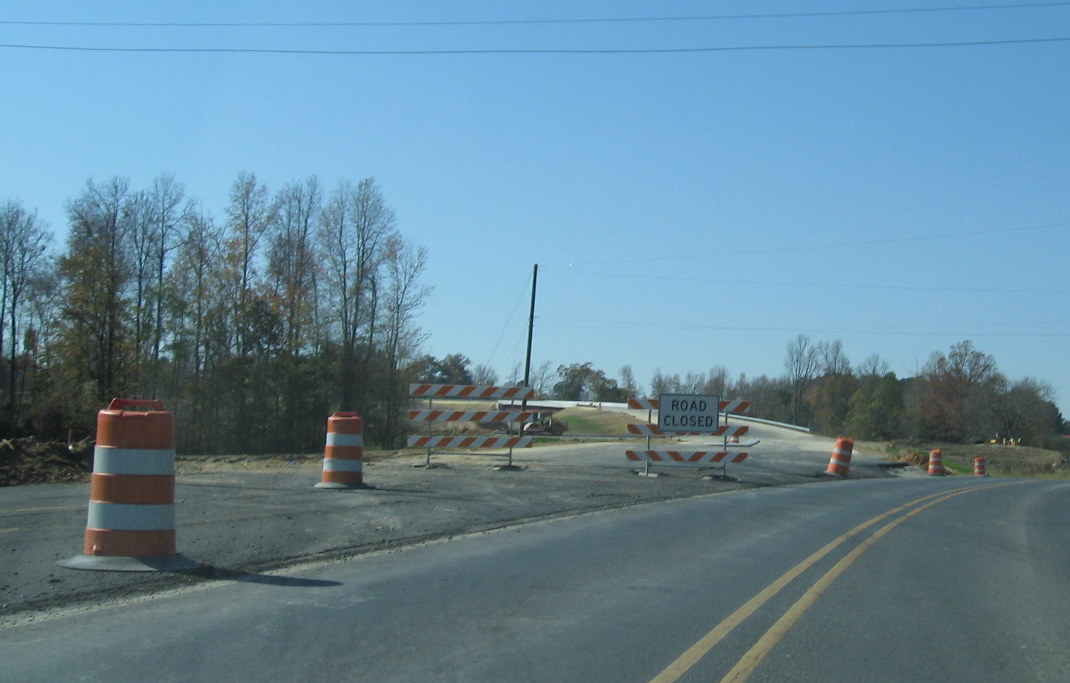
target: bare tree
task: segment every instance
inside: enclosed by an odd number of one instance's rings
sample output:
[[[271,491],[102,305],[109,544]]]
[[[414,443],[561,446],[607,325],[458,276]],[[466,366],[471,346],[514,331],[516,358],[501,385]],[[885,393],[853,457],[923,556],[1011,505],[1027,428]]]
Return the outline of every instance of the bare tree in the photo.
[[[10,341],[8,395],[7,406],[13,418],[17,410],[16,396],[17,384],[19,326],[24,314],[24,297],[30,290],[35,280],[40,277],[48,259],[46,251],[52,237],[38,221],[36,212],[27,210],[19,203],[10,200],[0,207],[0,260],[3,270],[0,282],[0,352],[3,347],[4,313],[7,313],[6,324]]]
[[[487,365],[481,364],[477,364],[472,371],[472,382],[477,385],[486,386],[492,386],[497,384],[498,380],[498,374],[494,369]]]
[[[656,397],[664,393],[673,393],[678,391],[680,386],[680,380],[678,375],[668,376],[663,374],[659,368],[655,370],[651,383],[651,396]]]
[[[707,378],[702,388],[702,393],[710,394],[725,397],[729,394],[731,390],[728,370],[722,366],[714,366],[707,374]]]
[[[620,382],[621,389],[628,393],[629,397],[637,397],[638,386],[634,376],[634,372],[630,364],[628,364],[623,366],[620,370],[621,381]]]
[[[280,190],[274,211],[275,222],[271,237],[268,271],[272,281],[275,297],[282,305],[286,351],[291,356],[299,356],[305,343],[304,330],[313,319],[315,301],[313,296],[316,277],[316,264],[314,244],[315,232],[322,208],[321,195],[317,178],[313,176],[302,183],[290,183]]]
[[[846,375],[851,374],[851,364],[844,351],[842,340],[836,340],[832,342],[822,342],[817,345],[817,349],[820,356],[820,370],[823,375]]]
[[[552,390],[556,373],[554,369],[553,364],[550,360],[545,360],[537,366],[530,376],[531,387],[535,389],[537,395],[541,397],[548,396]]]
[[[117,177],[99,185],[90,180],[79,197],[68,204],[69,228],[67,253],[60,263],[66,297],[64,338],[70,352],[64,355],[72,362],[75,381],[91,380],[94,388],[87,400],[98,401],[123,393],[126,387],[122,359],[126,342],[127,318],[125,299],[131,274],[130,229],[123,221],[124,207],[129,197],[129,182],[124,178]]]
[[[379,274],[383,266],[385,248],[389,239],[395,236],[395,214],[386,204],[382,194],[372,178],[364,178],[356,187],[344,180],[329,197],[323,212],[320,234],[321,253],[325,264],[328,289],[336,301],[337,324],[341,335],[340,398],[342,409],[354,410],[355,392],[358,377],[358,344],[363,340],[370,355],[374,340]]]
[[[787,372],[787,376],[791,389],[791,398],[792,420],[794,424],[798,424],[804,395],[815,379],[819,361],[819,351],[811,342],[810,338],[804,334],[800,334],[788,344],[785,364]]]
[[[426,266],[427,252],[423,247],[412,249],[397,235],[387,241],[384,252],[387,274],[387,280],[384,301],[387,341],[385,351],[387,363],[387,384],[382,390],[385,401],[385,428],[382,438],[391,445],[400,438],[400,412],[407,402],[407,392],[401,380],[401,366],[413,357],[426,336],[414,324],[417,313],[431,290],[429,286],[420,284],[420,278]]]
[[[873,353],[860,363],[857,370],[860,377],[882,377],[890,372],[890,367],[886,361],[877,354]]]
[[[155,283],[151,300],[155,315],[152,333],[152,359],[159,364],[164,333],[164,314],[166,297],[165,282],[168,255],[182,243],[182,228],[188,224],[189,213],[194,209],[190,203],[181,208],[185,195],[184,186],[176,181],[171,174],[163,174],[155,179],[150,195],[151,205],[151,215],[154,227],[153,234],[153,254],[155,270],[154,277]]]
[[[255,174],[242,171],[234,182],[230,192],[230,202],[226,211],[228,218],[228,232],[226,262],[230,272],[226,278],[233,306],[233,327],[235,331],[234,345],[239,355],[245,356],[248,347],[250,302],[256,270],[256,259],[259,243],[274,219],[274,207],[270,201],[267,188],[257,181]]]

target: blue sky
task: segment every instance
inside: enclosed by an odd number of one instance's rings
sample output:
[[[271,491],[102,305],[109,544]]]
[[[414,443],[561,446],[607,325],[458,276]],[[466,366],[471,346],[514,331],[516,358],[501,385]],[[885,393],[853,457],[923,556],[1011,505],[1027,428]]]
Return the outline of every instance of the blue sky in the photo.
[[[1064,415],[1070,415],[1070,310],[1070,42],[1017,42],[972,46],[734,50],[675,52],[412,54],[434,50],[605,50],[950,43],[1070,38],[1070,5],[952,11],[985,3],[954,0],[543,2],[229,2],[144,3],[16,2],[0,11],[0,44],[124,48],[211,48],[404,52],[408,54],[320,54],[99,52],[0,47],[0,198],[22,199],[64,239],[66,202],[91,178],[129,177],[134,187],[146,187],[160,173],[171,173],[221,222],[230,185],[240,171],[253,171],[272,190],[315,173],[328,189],[340,179],[375,177],[408,240],[429,250],[427,282],[435,287],[419,323],[431,334],[424,350],[437,356],[459,352],[506,375],[523,359],[532,264],[540,265],[533,363],[591,362],[613,377],[627,363],[645,388],[656,369],[672,375],[724,366],[734,375],[782,375],[787,342],[801,332],[816,341],[841,339],[853,363],[877,352],[901,378],[915,374],[933,352],[969,338],[1012,379],[1031,376],[1051,383]],[[442,22],[828,13],[824,15],[619,22],[380,25],[384,22]],[[197,27],[44,25],[11,22],[380,23],[372,26]],[[920,9],[941,11],[832,14],[839,11]]]

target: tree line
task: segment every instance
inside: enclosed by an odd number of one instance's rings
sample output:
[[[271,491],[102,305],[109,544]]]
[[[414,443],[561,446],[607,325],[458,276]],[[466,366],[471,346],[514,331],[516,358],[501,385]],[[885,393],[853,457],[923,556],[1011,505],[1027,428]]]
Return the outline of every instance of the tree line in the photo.
[[[1048,384],[1033,378],[1011,380],[999,372],[994,357],[979,350],[968,340],[952,345],[947,353],[935,351],[916,377],[901,378],[890,371],[887,363],[874,353],[853,368],[840,340],[815,342],[802,333],[788,343],[783,376],[734,377],[721,365],[708,371],[668,375],[656,370],[647,393],[636,383],[631,366],[622,367],[619,380],[611,378],[588,362],[558,366],[556,383],[546,385],[558,398],[586,401],[623,401],[632,396],[657,396],[662,393],[707,394],[750,400],[752,416],[809,427],[814,432],[830,435],[848,435],[858,439],[958,442],[999,440],[1039,446],[1066,446],[1065,439],[1052,439],[1059,433],[1070,429],[1053,401],[1054,392]]]
[[[272,193],[252,172],[242,172],[233,181],[222,218],[207,213],[173,176],[161,175],[146,188],[133,188],[125,177],[89,182],[67,204],[67,243],[60,254],[51,253],[52,234],[32,210],[11,199],[0,206],[0,320],[0,347],[3,359],[0,429],[6,435],[33,434],[41,438],[81,438],[94,433],[96,412],[115,396],[161,398],[179,421],[178,448],[194,452],[288,452],[321,449],[325,416],[336,410],[354,410],[365,416],[371,442],[392,446],[402,439],[406,373],[425,335],[414,322],[431,288],[422,281],[427,253],[404,239],[375,179],[343,180],[328,191],[315,176],[291,182]]]
[[[364,415],[367,442],[382,447],[398,447],[405,439],[408,382],[498,384],[498,373],[457,353],[438,358],[420,352],[428,334],[414,323],[431,289],[422,280],[428,253],[403,238],[396,217],[373,178],[343,180],[327,191],[315,176],[294,181],[272,192],[251,173],[243,171],[232,182],[223,217],[213,217],[170,175],[160,175],[148,187],[136,189],[123,177],[88,182],[67,204],[67,242],[61,253],[53,253],[53,236],[34,211],[11,199],[0,205],[0,436],[32,434],[40,438],[81,439],[94,434],[96,412],[115,396],[160,398],[179,420],[178,447],[185,452],[214,453],[310,452],[321,448],[325,416],[338,409]],[[714,394],[751,400],[754,416],[807,426],[815,432],[866,439],[922,439],[957,442],[1005,438],[1040,445],[1066,427],[1049,386],[1033,377],[1012,381],[999,372],[994,358],[964,341],[932,356],[916,377],[898,378],[876,354],[853,367],[840,341],[815,342],[802,333],[788,343],[783,376],[733,377],[723,366],[679,376],[655,372],[648,391],[639,386],[629,365],[614,378],[588,361],[556,366],[546,360],[532,369],[529,380],[541,397],[583,401],[617,401],[666,393]],[[504,383],[522,383],[518,365]]]

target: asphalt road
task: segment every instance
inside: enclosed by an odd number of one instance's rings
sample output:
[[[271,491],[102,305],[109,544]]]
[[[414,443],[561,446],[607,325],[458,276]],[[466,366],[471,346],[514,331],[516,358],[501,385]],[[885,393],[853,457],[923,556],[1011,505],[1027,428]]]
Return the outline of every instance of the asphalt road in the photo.
[[[738,490],[543,521],[330,562],[207,582],[124,602],[66,612],[0,629],[0,655],[6,680],[211,680],[528,681],[773,680],[985,681],[1070,680],[1070,483],[950,477],[919,477]]]
[[[55,565],[81,552],[88,500],[88,484],[21,486],[0,488],[0,625],[17,614],[80,602],[97,603],[105,599],[243,573],[255,573],[312,559],[348,557],[369,551],[551,517],[751,487],[810,482],[826,467],[833,441],[774,427],[760,426],[761,441],[744,463],[729,466],[730,479],[703,480],[705,472],[679,468],[662,470],[666,476],[653,480],[634,476],[623,450],[640,446],[619,441],[580,443],[568,439],[552,446],[516,450],[514,461],[521,470],[496,472],[492,467],[506,462],[499,456],[435,454],[432,470],[415,467],[423,458],[398,458],[367,463],[364,480],[375,488],[355,491],[327,491],[313,488],[320,478],[319,463],[310,462],[268,471],[245,469],[240,459],[221,470],[178,474],[176,485],[178,551],[204,568],[197,574],[124,575],[107,572],[77,572]],[[857,454],[851,477],[884,476],[875,459]],[[671,446],[707,448],[706,440],[696,437]]]

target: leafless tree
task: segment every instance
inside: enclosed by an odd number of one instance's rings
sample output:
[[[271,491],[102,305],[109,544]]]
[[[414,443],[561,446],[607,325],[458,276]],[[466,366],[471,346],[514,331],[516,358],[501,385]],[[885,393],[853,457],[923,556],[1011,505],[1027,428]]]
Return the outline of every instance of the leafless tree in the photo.
[[[254,173],[242,172],[233,183],[226,212],[228,219],[228,231],[226,261],[229,271],[226,281],[233,306],[233,328],[235,332],[234,345],[239,355],[244,356],[248,349],[249,323],[248,318],[254,278],[257,272],[256,261],[259,243],[274,220],[274,207],[271,203],[267,187],[258,182]]]
[[[622,390],[628,393],[629,397],[637,397],[638,385],[635,379],[633,370],[630,364],[625,364],[620,370],[620,375],[621,379],[620,384]]]
[[[820,370],[823,375],[846,375],[851,374],[851,364],[844,351],[842,340],[836,340],[831,342],[821,342],[817,345],[817,349],[820,356]]]
[[[791,389],[791,398],[792,420],[794,424],[798,424],[804,395],[815,379],[819,363],[819,351],[811,342],[810,338],[804,334],[800,334],[788,344],[785,364],[787,372],[787,376]]]
[[[857,371],[860,377],[882,377],[890,371],[890,367],[886,361],[877,354],[873,353],[861,362],[858,367]]]
[[[340,396],[342,409],[353,410],[359,363],[358,346],[363,340],[368,354],[374,345],[379,275],[384,263],[385,248],[389,240],[395,236],[395,214],[386,204],[382,194],[372,178],[365,178],[356,186],[344,180],[329,197],[323,212],[320,233],[321,251],[326,268],[327,290],[335,301],[334,309],[341,338]]]
[[[388,445],[397,442],[400,437],[400,414],[407,400],[406,387],[402,386],[401,367],[407,361],[412,359],[426,336],[415,324],[415,316],[432,289],[428,286],[421,284],[420,279],[426,266],[427,252],[423,247],[413,248],[406,244],[400,236],[393,236],[386,241],[384,255],[387,277],[384,300],[384,312],[386,320],[386,336],[385,355],[387,363],[387,381],[381,392],[385,399],[385,428],[382,438]]]
[[[126,385],[122,360],[127,328],[127,313],[124,300],[131,275],[130,228],[123,220],[124,208],[129,196],[128,179],[116,177],[101,185],[89,180],[81,195],[68,204],[69,225],[67,254],[60,263],[66,298],[64,340],[71,351],[64,356],[74,365],[74,375],[79,381],[88,380],[94,384],[93,396],[85,398],[98,401],[123,393]]]
[[[498,380],[498,374],[494,369],[487,365],[481,364],[477,364],[472,371],[472,380],[474,384],[482,386],[492,386],[497,384]]]
[[[3,333],[6,325],[9,335],[9,373],[7,406],[13,417],[16,410],[17,372],[19,361],[18,349],[20,322],[24,318],[25,297],[31,290],[35,280],[41,277],[48,260],[47,250],[52,236],[38,220],[36,212],[27,210],[19,202],[9,201],[0,206],[0,263],[2,267],[2,278],[0,282],[0,353],[3,348]],[[35,342],[26,346],[36,346]]]
[[[268,270],[276,300],[281,303],[285,338],[285,347],[289,355],[298,356],[307,341],[304,333],[306,326],[314,320],[316,270],[315,247],[315,235],[322,208],[321,194],[317,178],[313,176],[302,183],[294,182],[283,187],[278,194],[274,212],[275,219],[270,241]]]

